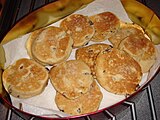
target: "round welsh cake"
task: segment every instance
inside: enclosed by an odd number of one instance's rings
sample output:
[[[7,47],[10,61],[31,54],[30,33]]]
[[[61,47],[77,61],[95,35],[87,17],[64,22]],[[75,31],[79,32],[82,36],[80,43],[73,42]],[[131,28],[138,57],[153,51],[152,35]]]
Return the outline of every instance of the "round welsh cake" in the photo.
[[[73,41],[71,37],[65,31],[58,27],[51,26],[42,31],[37,37],[32,44],[31,51],[34,58],[42,63],[50,65],[56,64],[61,62],[67,59],[69,56],[72,50]]]
[[[140,25],[130,23],[120,22],[120,27],[116,33],[117,34],[115,34],[109,38],[109,40],[113,45],[114,47],[118,48],[121,42],[127,37],[131,35],[137,36],[138,35],[143,35],[144,33],[143,29],[139,26]]]
[[[51,68],[50,72],[50,76],[51,82],[54,87],[57,91],[65,96],[70,99],[74,99],[89,91],[92,83],[93,82],[93,78],[91,74],[91,71],[88,65],[82,61],[80,60],[71,60],[67,61],[57,65],[57,66]]]
[[[87,16],[84,16],[80,14],[74,14],[72,15],[71,15],[66,18],[61,22],[60,27],[65,30],[68,34],[70,34],[73,39],[73,47],[79,47],[84,45],[87,44],[92,37],[94,33],[95,32],[90,20],[89,20]]]
[[[127,37],[120,43],[119,48],[120,49],[125,51],[126,52],[137,61],[140,65],[142,69],[142,73],[144,73],[148,72],[155,62],[157,57],[156,53],[157,55],[156,49],[153,43],[147,38],[142,34],[138,34],[136,35],[131,35]]]
[[[66,113],[73,115],[77,115],[93,112],[97,110],[98,110],[100,104],[103,96],[101,92],[99,87],[95,81],[94,81],[91,86],[90,92],[89,90],[86,94],[84,94],[81,96],[75,99],[68,99],[61,94],[57,92],[56,97],[55,95],[55,100],[56,104],[60,110]]]
[[[84,47],[80,48],[76,50],[76,59],[84,61],[90,68],[93,76],[96,80],[95,69],[94,71],[95,61],[97,57],[100,52],[107,51],[113,47],[107,44],[100,43],[98,44],[94,44]]]
[[[95,29],[95,33],[92,39],[91,40],[96,42],[100,42],[105,40],[107,39],[116,33],[117,29],[118,30],[120,26],[120,21],[118,17],[114,14],[110,12],[102,12],[104,13],[100,13],[89,17],[89,18],[92,22]]]
[[[132,94],[134,91],[135,93],[136,88],[141,80],[142,74],[140,65],[131,57],[126,53],[123,51],[118,50],[118,49],[113,48],[109,51],[104,53],[99,54],[96,60],[95,70],[96,72],[97,80],[101,86],[107,90],[108,91],[117,94]]]
[[[39,94],[42,93],[42,92],[46,86],[48,82],[48,71],[42,66],[36,62],[32,60],[24,58],[18,60],[13,64],[6,69],[4,71],[2,76],[3,84],[7,92],[15,97],[22,98],[29,98]]]

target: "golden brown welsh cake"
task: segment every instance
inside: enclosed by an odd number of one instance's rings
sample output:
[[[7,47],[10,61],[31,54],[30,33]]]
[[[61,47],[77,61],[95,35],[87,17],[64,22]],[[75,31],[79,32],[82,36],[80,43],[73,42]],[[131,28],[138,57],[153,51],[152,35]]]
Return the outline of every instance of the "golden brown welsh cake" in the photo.
[[[86,94],[84,94],[81,96],[77,98],[72,100],[68,99],[61,94],[57,92],[56,97],[55,95],[55,100],[56,104],[60,110],[66,113],[73,115],[77,115],[93,112],[97,110],[98,110],[100,104],[103,96],[100,90],[100,89],[95,81],[94,81],[91,86],[90,92],[89,90]]]
[[[118,30],[120,26],[120,21],[118,17],[114,14],[110,12],[104,12],[97,14],[89,17],[89,18],[93,23],[95,29],[95,33],[92,39],[92,41],[98,42],[103,41],[107,39],[116,33],[117,29]]]
[[[84,61],[90,68],[93,76],[96,80],[95,69],[94,71],[95,61],[99,53],[105,51],[103,52],[107,51],[113,47],[107,44],[99,43],[98,44],[94,44],[84,47],[80,48],[76,50],[76,54],[74,55],[76,55],[76,59]]]
[[[89,42],[92,37],[94,33],[95,32],[91,22],[88,18],[89,17],[79,14],[74,14],[72,15],[71,15],[66,18],[60,23],[60,27],[64,29],[68,34],[70,34],[73,39],[74,44],[73,45],[74,49],[76,47],[78,47],[82,46]]]
[[[42,31],[37,37],[34,41],[31,46],[31,51],[34,59],[38,60],[41,64],[42,63],[50,65],[53,65],[61,62],[67,59],[69,56],[72,50],[73,41],[72,39],[65,31],[58,27],[51,26]]]
[[[113,45],[113,46],[117,48],[121,42],[123,40],[127,37],[131,35],[135,35],[135,36],[139,35],[144,34],[143,29],[139,26],[135,24],[129,23],[120,22],[120,27],[116,33],[117,34],[115,34],[109,38],[109,40]]]
[[[34,61],[29,59],[24,58],[18,60],[13,64],[6,69],[5,70],[3,73],[3,84],[5,88],[8,93],[15,97],[22,98],[29,98],[39,94],[42,93],[48,82],[48,71],[42,66]]]
[[[137,61],[140,65],[142,69],[142,71],[143,73],[148,72],[155,62],[157,57],[156,54],[156,49],[153,43],[147,38],[142,34],[140,36],[140,34],[138,35],[131,35],[127,37],[120,43],[119,48],[120,49],[125,51],[126,52]]]
[[[57,91],[62,94],[66,97],[70,99],[74,99],[89,91],[92,83],[93,82],[93,78],[91,74],[91,71],[88,65],[82,61],[80,60],[70,60],[59,64],[51,69],[50,72],[50,79],[52,84]]]
[[[109,38],[109,40],[113,45],[115,47],[126,52],[137,61],[140,65],[143,73],[148,72],[149,70],[155,62],[156,58],[156,48],[155,48],[153,43],[146,37],[144,32],[142,28],[139,26],[135,24],[121,22],[121,26],[117,33],[113,36]]]
[[[118,50],[118,49],[113,48],[109,50],[111,51],[101,53],[97,56],[95,68],[96,72],[97,80],[102,87],[108,91],[117,94],[131,94],[135,92],[136,88],[141,80],[142,74],[140,65],[131,57],[126,53],[123,51]]]

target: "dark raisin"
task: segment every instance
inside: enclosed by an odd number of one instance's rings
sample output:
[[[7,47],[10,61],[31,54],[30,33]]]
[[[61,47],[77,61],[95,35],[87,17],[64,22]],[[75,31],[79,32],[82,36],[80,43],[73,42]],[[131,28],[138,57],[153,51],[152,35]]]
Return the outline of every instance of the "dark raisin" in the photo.
[[[92,49],[87,51],[90,53],[94,52],[93,51]]]
[[[91,75],[88,73],[84,73],[84,75]]]
[[[112,48],[111,45],[110,47],[104,50],[103,53],[104,55],[106,52],[110,52]]]
[[[54,52],[56,49],[56,48],[52,48]]]
[[[24,66],[22,66],[24,65],[20,66],[20,69],[23,69]]]
[[[77,110],[78,113],[81,113],[81,109],[79,107]]]
[[[91,21],[89,21],[89,24],[91,25],[95,24]]]
[[[61,112],[63,112],[65,111],[60,109]]]
[[[105,49],[106,52],[109,52],[110,50],[110,48]]]

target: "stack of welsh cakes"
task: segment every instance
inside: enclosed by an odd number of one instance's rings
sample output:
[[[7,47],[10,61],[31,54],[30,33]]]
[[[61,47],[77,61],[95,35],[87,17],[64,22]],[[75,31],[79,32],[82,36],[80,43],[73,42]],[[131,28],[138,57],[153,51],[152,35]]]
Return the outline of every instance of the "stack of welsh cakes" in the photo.
[[[100,87],[104,88],[105,90],[114,94],[127,95],[133,94],[137,89],[144,73],[148,72],[154,64],[156,60],[156,49],[153,43],[148,38],[141,27],[137,25],[123,22],[114,14],[110,12],[104,12],[90,16],[85,16],[81,14],[73,14],[67,17],[62,20],[59,27],[53,26],[42,28],[31,33],[26,43],[26,48],[30,59],[22,58],[6,69],[3,74],[3,83],[6,90],[15,97],[22,98],[29,98],[37,95],[43,92],[48,83],[48,79],[50,79],[51,83],[56,91],[55,100],[54,100],[59,110],[72,115],[78,115],[96,111],[101,103],[104,94],[101,92]],[[108,40],[111,44],[106,44]],[[44,68],[49,66],[49,70]],[[72,59],[68,59],[72,55]]]

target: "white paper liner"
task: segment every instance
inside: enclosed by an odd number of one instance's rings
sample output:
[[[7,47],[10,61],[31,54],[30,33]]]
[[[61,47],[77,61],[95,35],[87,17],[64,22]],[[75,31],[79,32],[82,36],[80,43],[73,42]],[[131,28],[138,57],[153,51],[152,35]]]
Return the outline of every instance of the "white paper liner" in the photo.
[[[51,110],[55,110],[59,111],[54,101],[55,96],[56,92],[55,90],[49,81],[48,85],[43,92],[43,93],[37,96],[27,99],[19,99],[12,96],[11,97],[12,102],[15,107],[19,108],[19,103],[22,103],[23,110],[29,113],[37,115],[50,114],[51,114]],[[95,1],[91,3],[86,7],[82,9],[75,12],[76,13],[90,16],[99,13],[107,11],[109,11],[115,14],[121,20],[127,22],[131,22],[131,21],[128,17],[120,1],[118,0],[95,0]],[[29,58],[25,47],[25,43],[27,39],[29,36],[29,34],[27,34],[8,43],[4,45],[3,46],[5,50],[6,60],[5,67],[9,66],[9,65],[14,63],[17,60],[21,58]],[[118,95],[108,92],[101,87],[100,86],[101,91],[103,94],[103,98],[100,105],[99,109],[102,109],[108,107],[117,103],[125,99],[125,95]],[[140,85],[144,85],[150,78],[152,78],[160,65],[160,46],[156,46],[156,47],[158,51],[158,58],[155,64],[151,69],[149,73],[147,73],[143,74],[142,80],[140,84]],[[71,55],[68,60],[73,59],[75,59],[75,53],[76,49],[73,49]],[[60,21],[57,22],[51,25],[58,26],[59,26]],[[110,44],[108,40],[107,39],[104,43]],[[90,43],[87,45],[93,44],[97,44],[93,42],[89,42]],[[44,108],[45,109],[40,109],[40,108]]]

